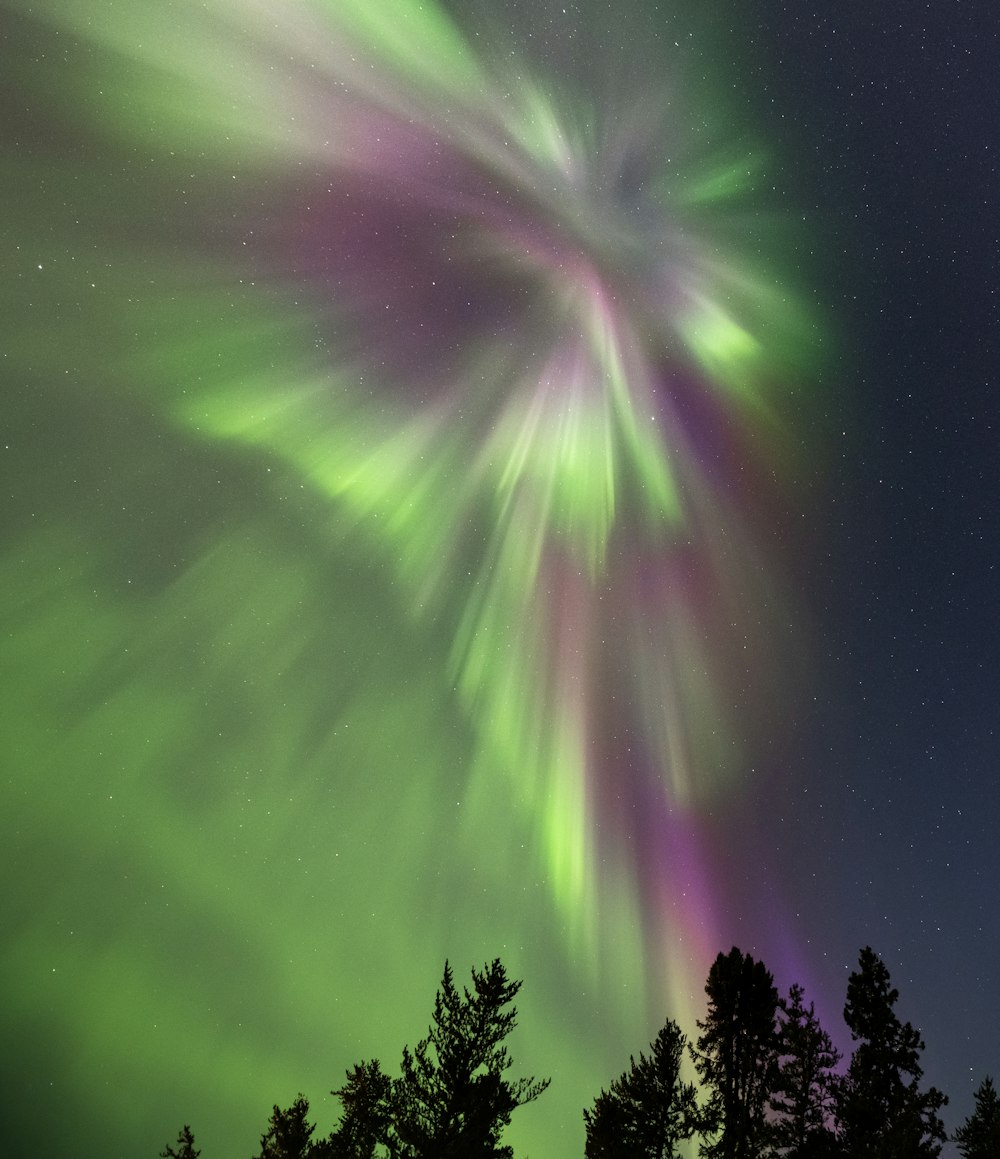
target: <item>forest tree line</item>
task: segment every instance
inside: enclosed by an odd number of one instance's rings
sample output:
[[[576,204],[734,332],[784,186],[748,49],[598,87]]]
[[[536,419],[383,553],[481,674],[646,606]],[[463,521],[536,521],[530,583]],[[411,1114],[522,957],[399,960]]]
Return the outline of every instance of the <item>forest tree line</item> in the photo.
[[[861,951],[857,968],[849,977],[843,1015],[854,1045],[847,1066],[798,984],[780,996],[766,965],[735,947],[714,960],[706,982],[707,1012],[694,1042],[669,1018],[649,1047],[584,1110],[586,1159],[674,1159],[694,1139],[701,1159],[936,1159],[947,1136],[939,1113],[948,1097],[923,1081],[921,1034],[894,1011],[898,996],[883,961],[868,947]],[[340,1123],[326,1138],[315,1138],[307,1099],[301,1095],[287,1109],[275,1106],[255,1159],[513,1159],[513,1150],[501,1140],[515,1110],[543,1094],[550,1080],[508,1077],[512,1063],[505,1041],[517,1022],[514,1000],[521,986],[497,960],[471,972],[471,987],[459,988],[447,961],[427,1036],[412,1050],[404,1046],[399,1077],[388,1076],[378,1060],[361,1061],[347,1072],[345,1084],[334,1092],[342,1108]],[[964,1159],[1000,1159],[1000,1100],[988,1075],[975,1093],[975,1108],[953,1137]],[[161,1159],[196,1159],[200,1154],[187,1124]],[[688,1059],[700,1083],[686,1081]]]

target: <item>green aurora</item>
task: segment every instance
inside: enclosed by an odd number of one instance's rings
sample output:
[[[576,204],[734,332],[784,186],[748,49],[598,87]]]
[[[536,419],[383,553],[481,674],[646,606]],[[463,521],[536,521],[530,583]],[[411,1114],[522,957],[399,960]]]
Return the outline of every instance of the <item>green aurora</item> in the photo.
[[[656,33],[638,70],[632,123],[594,110],[625,108],[623,65],[609,56],[606,86],[544,72],[517,36],[557,37],[539,11],[517,35],[465,13],[405,0],[343,3],[152,5],[134,1],[9,11],[15,119],[5,148],[4,533],[1,558],[4,748],[0,826],[10,876],[3,897],[2,1036],[18,1050],[5,1079],[5,1122],[23,1139],[42,1121],[50,1154],[153,1154],[188,1121],[209,1159],[250,1154],[273,1104],[306,1092],[323,1132],[336,1122],[335,1088],[352,1062],[378,1056],[389,1071],[424,1032],[445,956],[459,972],[498,955],[524,986],[512,1052],[520,1071],[554,1076],[550,1092],[516,1116],[508,1141],[539,1159],[582,1153],[581,1108],[670,1014],[691,1025],[718,936],[724,876],[713,867],[713,811],[738,800],[778,693],[795,601],[753,534],[802,450],[788,413],[816,353],[816,329],[789,285],[796,236],[768,198],[757,151],[707,137],[729,114],[701,77],[706,31],[646,13]],[[303,271],[300,254],[369,189],[383,230],[439,219],[466,234],[418,233],[391,251],[432,255],[388,271],[375,250]],[[667,158],[656,106],[657,59],[678,62],[668,116],[685,109]],[[637,150],[646,168],[641,206],[606,189]],[[432,300],[441,267],[483,298]],[[644,805],[663,833],[633,838],[630,819]],[[406,328],[426,323],[435,343],[430,359]],[[423,267],[428,281],[415,289],[402,275]],[[336,186],[334,210],[313,203]]]

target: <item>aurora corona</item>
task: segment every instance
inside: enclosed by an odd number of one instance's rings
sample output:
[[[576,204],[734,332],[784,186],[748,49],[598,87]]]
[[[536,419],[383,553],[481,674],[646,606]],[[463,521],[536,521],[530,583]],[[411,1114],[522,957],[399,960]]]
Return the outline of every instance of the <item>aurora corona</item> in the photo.
[[[270,781],[275,802],[309,797],[308,824],[360,834],[353,855],[434,865],[432,778],[404,774],[414,719],[451,721],[427,763],[461,752],[454,858],[493,864],[485,906],[518,857],[544,896],[533,900],[582,986],[620,981],[636,1019],[649,1007],[686,1017],[715,944],[713,870],[700,819],[722,797],[739,796],[755,741],[747,720],[766,721],[780,663],[774,623],[787,599],[754,534],[797,441],[793,408],[816,347],[815,325],[782,270],[794,238],[768,196],[760,150],[741,141],[732,112],[704,79],[698,25],[654,11],[630,29],[628,58],[612,16],[556,4],[494,6],[409,0],[211,0],[160,6],[134,3],[52,5],[52,24],[88,47],[78,83],[90,102],[82,116],[118,149],[150,157],[149,206],[128,209],[131,233],[95,207],[90,241],[116,277],[88,324],[109,336],[106,387],[196,458],[233,455],[265,466],[259,510],[190,552],[178,573],[150,589],[144,609],[110,603],[101,612],[118,659],[86,652],[79,684],[109,690],[85,728],[129,736],[141,688],[162,707],[142,758],[163,777],[193,719],[218,697],[244,705],[250,730],[220,764],[257,769],[248,800]],[[376,825],[367,806],[326,813],[307,775],[373,794],[389,766],[408,804]],[[398,685],[354,637],[369,616],[372,638],[412,635]],[[335,640],[350,669],[306,682],[320,640]],[[171,650],[198,657],[194,690],[161,668]],[[452,901],[422,900],[446,930]],[[55,547],[32,539],[39,575]],[[363,558],[359,579],[339,577],[352,553]],[[167,846],[150,848],[151,863],[174,863]],[[280,561],[273,543],[285,535],[297,545]],[[79,593],[97,590],[80,563]]]

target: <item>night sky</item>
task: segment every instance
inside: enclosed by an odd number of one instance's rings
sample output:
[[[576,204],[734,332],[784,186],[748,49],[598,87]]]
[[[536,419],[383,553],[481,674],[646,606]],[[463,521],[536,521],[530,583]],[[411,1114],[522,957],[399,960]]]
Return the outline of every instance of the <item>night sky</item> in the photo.
[[[710,960],[734,944],[766,961],[782,990],[799,981],[842,1048],[845,981],[865,944],[881,954],[901,995],[898,1011],[924,1032],[926,1077],[950,1095],[950,1131],[972,1110],[972,1090],[1000,1068],[998,876],[1000,389],[1000,33],[989,5],[971,2],[716,5],[505,0],[3,2],[2,32],[2,411],[0,899],[0,1122],[6,1155],[153,1156],[189,1121],[206,1159],[252,1155],[272,1107],[305,1092],[323,1134],[334,1125],[345,1069],[375,1056],[389,1072],[425,1032],[445,957],[459,974],[498,956],[523,984],[514,1073],[553,1077],[549,1092],[516,1115],[506,1141],[537,1159],[583,1155],[582,1109],[672,1017],[693,1031]]]

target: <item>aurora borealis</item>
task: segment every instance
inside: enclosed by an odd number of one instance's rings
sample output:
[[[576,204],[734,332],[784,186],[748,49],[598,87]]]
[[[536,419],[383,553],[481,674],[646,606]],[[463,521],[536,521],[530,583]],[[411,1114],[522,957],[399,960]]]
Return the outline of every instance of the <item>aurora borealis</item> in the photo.
[[[554,1079],[543,1099],[516,1115],[507,1141],[538,1159],[582,1155],[581,1108],[670,1015],[692,1027],[709,961],[735,940],[764,957],[782,985],[798,979],[833,1022],[841,996],[819,930],[853,951],[875,938],[831,873],[831,832],[849,813],[823,769],[803,771],[823,743],[809,731],[825,681],[816,519],[853,417],[844,331],[828,285],[835,210],[813,210],[792,134],[777,142],[760,64],[732,21],[705,21],[694,6],[582,4],[413,0],[195,0],[159,5],[81,0],[8,9],[4,332],[6,515],[0,558],[5,734],[0,824],[11,879],[4,896],[3,1038],[19,1047],[4,1082],[4,1116],[19,1140],[43,1117],[54,1154],[154,1154],[189,1121],[207,1159],[250,1155],[272,1105],[306,1092],[323,1132],[337,1117],[329,1091],[360,1058],[379,1057],[388,1070],[423,1033],[445,956],[459,971],[498,955],[524,984],[513,1054],[519,1069]],[[801,875],[819,909],[803,920]]]

